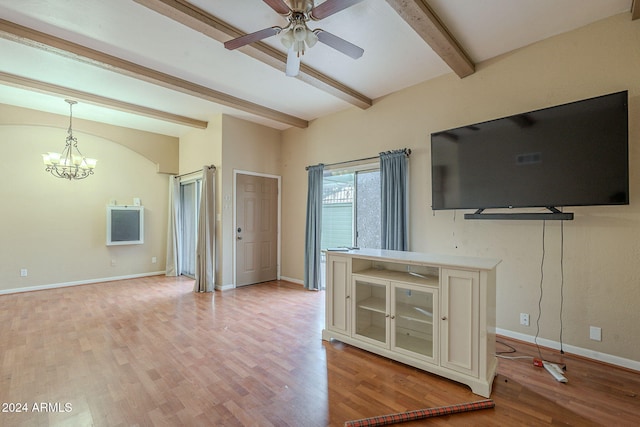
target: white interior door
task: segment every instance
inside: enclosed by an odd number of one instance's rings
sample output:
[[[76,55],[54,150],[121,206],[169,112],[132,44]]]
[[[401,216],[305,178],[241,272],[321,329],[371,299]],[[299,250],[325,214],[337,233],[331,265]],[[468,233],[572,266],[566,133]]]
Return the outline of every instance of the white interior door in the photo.
[[[277,279],[277,247],[278,205],[278,182],[276,178],[265,177],[252,175],[238,174],[236,180],[236,286],[248,285]]]

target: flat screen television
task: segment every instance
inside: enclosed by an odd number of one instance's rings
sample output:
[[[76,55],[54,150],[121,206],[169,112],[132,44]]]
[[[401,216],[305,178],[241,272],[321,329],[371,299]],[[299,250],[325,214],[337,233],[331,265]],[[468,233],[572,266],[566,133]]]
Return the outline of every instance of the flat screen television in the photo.
[[[432,189],[432,209],[481,209],[496,208],[585,206],[590,205],[624,205],[629,203],[628,134],[628,97],[627,90],[593,98],[439,132],[431,133]]]

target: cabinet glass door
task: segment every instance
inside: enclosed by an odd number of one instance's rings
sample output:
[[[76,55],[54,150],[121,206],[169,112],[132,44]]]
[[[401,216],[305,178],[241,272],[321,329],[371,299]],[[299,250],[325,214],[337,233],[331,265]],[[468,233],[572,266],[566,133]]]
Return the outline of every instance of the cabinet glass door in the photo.
[[[388,326],[387,295],[388,286],[385,282],[376,283],[375,280],[354,278],[354,283],[354,329],[354,334],[375,344],[380,344],[386,346]]]
[[[437,319],[437,290],[414,287],[410,285],[397,284],[393,285],[393,309],[391,314],[392,322],[392,344],[395,350],[405,353],[417,354],[426,359],[434,359],[434,344],[437,340],[435,335],[437,330],[434,326],[434,318]]]

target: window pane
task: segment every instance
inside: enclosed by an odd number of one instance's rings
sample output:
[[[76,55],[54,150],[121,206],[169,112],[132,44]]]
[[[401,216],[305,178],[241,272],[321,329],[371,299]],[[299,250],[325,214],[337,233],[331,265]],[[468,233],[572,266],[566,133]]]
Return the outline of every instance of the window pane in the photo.
[[[323,183],[323,199],[322,226],[321,249],[336,247],[348,247],[354,245],[354,224],[353,219],[355,186],[353,173],[337,175],[325,175]]]
[[[363,248],[375,248],[379,249],[381,246],[381,220],[380,211],[381,207],[380,188],[380,174],[378,169],[373,171],[364,171],[356,173],[356,192],[357,196],[356,211],[356,223],[357,227],[356,240],[357,246]]]
[[[181,184],[181,231],[180,235],[181,239],[181,270],[182,274],[192,277],[195,275],[196,249],[197,227],[197,219],[199,207],[200,191],[201,180],[198,181]]]

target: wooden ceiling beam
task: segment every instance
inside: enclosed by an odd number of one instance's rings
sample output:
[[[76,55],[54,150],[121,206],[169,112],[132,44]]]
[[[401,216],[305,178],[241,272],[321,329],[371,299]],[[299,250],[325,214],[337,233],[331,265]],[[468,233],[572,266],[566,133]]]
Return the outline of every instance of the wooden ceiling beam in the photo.
[[[634,0],[632,6],[631,10],[631,14],[632,20],[635,20],[640,19],[640,0]]]
[[[308,121],[303,119],[256,104],[210,88],[139,65],[134,63],[87,47],[1,19],[0,20],[0,37],[49,52],[99,67],[202,99],[249,113],[282,123],[301,128],[308,128]]]
[[[0,82],[12,86],[55,96],[59,96],[76,100],[86,103],[130,113],[177,124],[202,129],[207,129],[208,122],[146,107],[113,99],[66,87],[61,86],[7,73],[0,72]]]
[[[200,8],[184,0],[134,0],[135,2],[182,24],[222,43],[245,34],[246,33],[232,26]],[[357,107],[365,109],[372,105],[372,99],[306,65],[302,62],[297,78],[312,86],[324,91]],[[283,71],[287,60],[287,54],[263,42],[257,42],[243,47],[238,50],[249,56],[275,68]]]
[[[419,34],[442,60],[461,78],[463,78],[475,72],[475,65],[464,51],[460,45],[450,33],[435,13],[428,5],[425,0],[386,0],[389,5]]]

